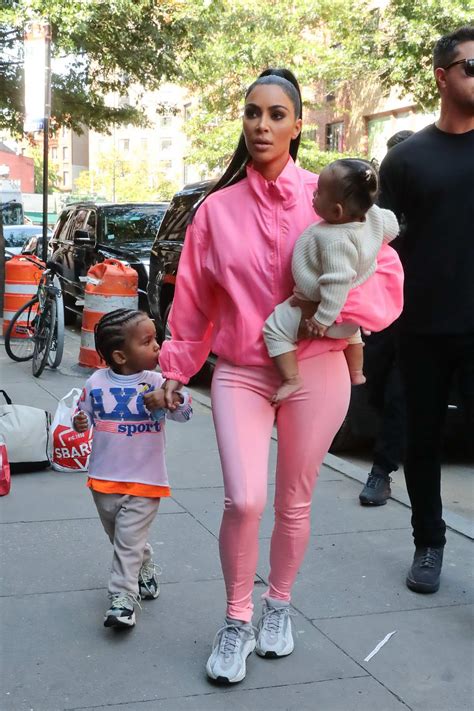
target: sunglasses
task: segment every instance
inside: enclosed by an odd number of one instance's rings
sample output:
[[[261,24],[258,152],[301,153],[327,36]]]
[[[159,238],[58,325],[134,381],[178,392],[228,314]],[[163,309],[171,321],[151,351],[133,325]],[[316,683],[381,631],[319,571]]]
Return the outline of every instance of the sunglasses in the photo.
[[[443,69],[447,70],[456,65],[463,64],[464,66],[464,71],[467,77],[474,77],[474,58],[464,59],[455,61],[451,63]]]

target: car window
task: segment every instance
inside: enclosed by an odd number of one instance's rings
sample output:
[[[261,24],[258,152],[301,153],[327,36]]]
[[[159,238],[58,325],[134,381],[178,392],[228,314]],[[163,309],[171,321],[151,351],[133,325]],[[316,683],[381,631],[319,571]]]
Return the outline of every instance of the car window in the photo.
[[[126,245],[130,248],[134,245],[152,242],[155,238],[166,211],[166,206],[116,206],[104,209],[102,215],[101,241],[105,244],[109,244],[113,246]]]
[[[4,226],[3,230],[6,248],[22,247],[25,242],[33,235],[41,233],[41,227],[36,228],[16,226],[13,229],[8,226]]]
[[[88,214],[86,222],[84,228],[88,233],[91,239],[96,239],[96,230],[97,218],[95,210],[91,210]]]
[[[158,238],[159,241],[183,241],[192,208],[200,202],[213,184],[210,180],[209,182],[204,182],[195,187],[191,185],[189,190],[185,189],[174,196],[159,231]]]
[[[67,223],[70,218],[73,211],[70,209],[65,211],[60,215],[59,219],[54,228],[53,235],[53,239],[57,239],[61,241],[66,241],[68,238],[68,231],[65,227]]]

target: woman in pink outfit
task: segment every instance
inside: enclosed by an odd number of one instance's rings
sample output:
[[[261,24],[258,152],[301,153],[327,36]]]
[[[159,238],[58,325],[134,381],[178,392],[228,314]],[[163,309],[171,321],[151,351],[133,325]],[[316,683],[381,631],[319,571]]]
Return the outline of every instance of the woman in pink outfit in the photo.
[[[347,412],[350,396],[350,379],[343,351],[347,341],[324,338],[308,340],[302,317],[302,339],[297,350],[303,387],[275,409],[270,401],[280,379],[268,356],[262,336],[264,322],[274,308],[292,293],[291,256],[296,239],[315,219],[311,200],[319,178],[295,165],[302,123],[301,97],[296,79],[288,70],[268,70],[247,90],[242,135],[236,153],[223,177],[199,207],[189,227],[181,257],[170,324],[173,339],[163,344],[160,359],[169,406],[173,392],[201,368],[211,349],[218,357],[211,390],[214,420],[223,473],[225,500],[219,543],[227,594],[227,613],[224,625],[218,632],[206,668],[209,678],[228,683],[240,682],[246,675],[246,657],[255,649],[260,656],[275,657],[290,655],[294,646],[289,613],[291,589],[304,556],[309,538],[312,494],[321,463]],[[387,245],[380,251],[376,274],[351,293],[340,316],[372,331],[387,327],[401,312],[402,270],[396,253]],[[278,455],[274,506],[275,522],[271,541],[269,586],[263,597],[263,611],[255,634],[251,621],[253,583],[257,565],[259,523],[266,503],[268,455],[275,418],[278,432]]]

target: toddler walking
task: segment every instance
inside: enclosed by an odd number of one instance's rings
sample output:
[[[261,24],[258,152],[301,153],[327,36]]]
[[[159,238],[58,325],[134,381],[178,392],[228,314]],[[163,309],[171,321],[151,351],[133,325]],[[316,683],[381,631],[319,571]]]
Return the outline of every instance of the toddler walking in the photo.
[[[144,312],[120,308],[103,316],[95,328],[95,348],[109,367],[95,372],[86,382],[73,421],[76,430],[81,433],[93,424],[94,430],[88,483],[103,526],[114,548],[108,591],[111,603],[103,621],[106,627],[132,627],[136,624],[134,608],[140,599],[153,599],[159,596],[159,585],[152,547],[147,541],[149,529],[156,515],[161,498],[171,496],[165,462],[165,418],[185,423],[193,415],[189,395],[185,390],[177,393],[172,407],[166,410],[163,387],[164,378],[154,370],[159,352],[154,324]]]
[[[333,325],[345,303],[349,290],[362,284],[375,272],[377,255],[383,243],[388,243],[398,235],[399,229],[397,219],[391,211],[378,208],[374,203],[378,189],[377,173],[370,163],[359,159],[342,159],[333,162],[322,170],[313,199],[313,208],[323,221],[309,226],[298,239],[293,252],[292,271],[295,282],[294,297],[304,301],[319,302],[315,314],[306,321],[309,332],[318,337],[350,338],[345,353],[352,384],[360,384],[366,381],[363,372],[363,344],[357,325]],[[296,341],[301,318],[301,309],[291,305],[292,297],[277,306],[265,323],[263,331],[266,346],[282,378],[282,383],[272,398],[274,405],[279,403],[301,387],[296,354]]]

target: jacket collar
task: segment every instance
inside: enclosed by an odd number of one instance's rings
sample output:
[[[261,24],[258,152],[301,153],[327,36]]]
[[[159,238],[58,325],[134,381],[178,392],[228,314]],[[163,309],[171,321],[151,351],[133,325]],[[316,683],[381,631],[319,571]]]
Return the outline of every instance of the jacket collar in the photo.
[[[302,191],[302,186],[301,177],[297,168],[291,156],[289,156],[288,162],[283,170],[275,181],[268,181],[258,172],[253,167],[251,163],[247,165],[247,177],[249,184],[257,199],[264,203],[278,199],[280,200],[285,208],[290,207],[296,203]]]

